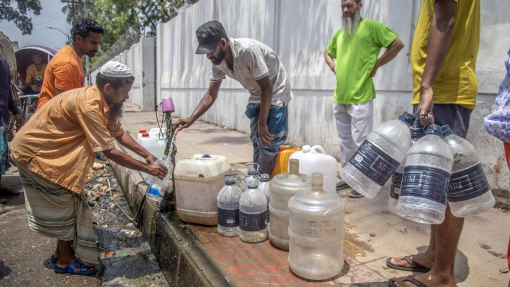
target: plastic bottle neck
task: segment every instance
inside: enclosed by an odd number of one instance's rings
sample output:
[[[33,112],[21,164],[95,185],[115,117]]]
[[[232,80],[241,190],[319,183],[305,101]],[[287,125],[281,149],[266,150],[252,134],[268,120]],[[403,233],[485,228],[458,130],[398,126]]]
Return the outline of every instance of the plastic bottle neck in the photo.
[[[299,178],[303,177],[299,174],[299,160],[292,159],[291,161],[290,159],[289,172],[287,176],[289,178]]]

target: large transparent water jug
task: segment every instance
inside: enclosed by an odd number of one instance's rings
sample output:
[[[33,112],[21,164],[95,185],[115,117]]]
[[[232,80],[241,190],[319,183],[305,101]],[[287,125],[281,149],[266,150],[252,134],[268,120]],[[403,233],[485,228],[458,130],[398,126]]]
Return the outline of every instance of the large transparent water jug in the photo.
[[[380,189],[381,189],[404,159],[409,149],[411,136],[410,127],[415,122],[415,117],[406,112],[396,120],[394,120],[383,123],[375,128],[369,135],[342,170],[341,175],[342,179],[352,188],[366,197],[370,199],[374,198]]]
[[[259,165],[256,163],[250,163],[246,165],[246,171],[248,176],[258,176],[259,169]],[[241,183],[241,189],[243,192],[247,190],[247,187],[245,182],[244,179]]]
[[[493,208],[495,204],[495,199],[492,193],[484,172],[477,156],[475,148],[466,140],[458,136],[453,134],[449,126],[443,126],[443,132],[444,138],[449,147],[452,152],[454,160],[448,194],[448,201],[453,215],[457,217],[465,217],[478,214]]]
[[[346,206],[344,200],[335,193],[323,190],[323,178],[322,174],[312,174],[312,189],[301,191],[291,198],[288,204],[290,211],[290,223],[289,227],[290,249],[288,260],[291,270],[298,275],[304,278],[314,280],[323,280],[331,278],[335,276],[341,272],[344,263],[343,254],[343,246],[345,234],[344,226],[345,210]]]
[[[267,237],[267,202],[266,198],[260,189],[258,188],[259,184],[259,180],[258,176],[252,175],[250,176],[246,176],[244,180],[247,186],[247,190],[242,193],[239,204],[240,212],[239,216],[240,218],[240,225],[239,236],[243,241],[253,243],[264,241]]]
[[[441,127],[432,124],[425,130],[426,135],[416,142],[411,148],[407,154],[401,192],[399,199],[397,214],[406,219],[420,223],[431,224],[440,224],[444,220],[447,201],[447,195],[453,163],[453,155],[448,145],[442,137]]]
[[[218,233],[223,236],[229,237],[233,237],[238,236],[239,232],[239,203],[242,192],[240,188],[236,185],[238,178],[238,174],[231,174],[229,175],[225,175],[224,178],[225,185],[220,191],[217,197],[218,215]]]
[[[299,160],[295,159],[289,160],[290,169],[289,173],[276,175],[270,182],[270,202],[269,209],[271,216],[271,227],[269,230],[269,237],[272,244],[284,250],[289,250],[289,237],[288,233],[289,219],[289,211],[288,202],[294,195],[301,191],[311,189],[311,177],[308,175],[299,173]]]
[[[260,181],[259,188],[263,193],[266,198],[267,202],[267,223],[268,229],[270,226],[270,214],[269,210],[270,198],[270,186],[269,188],[270,182],[270,178],[268,174],[261,174],[260,177]]]
[[[211,226],[217,225],[217,194],[224,184],[223,177],[227,174],[231,174],[231,167],[226,157],[219,155],[208,155],[196,154],[190,159],[184,159],[177,162],[174,173],[176,193],[176,210],[181,220],[185,222]]]
[[[299,173],[308,175],[310,176],[314,173],[319,173],[323,174],[324,178],[324,189],[335,193],[336,187],[337,176],[338,168],[338,164],[336,159],[332,156],[326,154],[324,148],[318,145],[311,147],[308,145],[302,146],[302,151],[294,152],[290,157],[290,159],[299,159]]]
[[[389,210],[397,215],[398,198],[399,199],[402,181],[406,160],[405,162],[405,158],[398,167],[392,177],[392,183],[390,189],[389,206]],[[425,131],[421,128],[415,128],[410,128],[411,132],[411,146],[415,144],[417,140],[418,140],[425,135]]]
[[[167,167],[168,171],[164,179],[162,180],[157,177],[150,175],[146,178],[146,181],[150,187],[148,193],[161,197],[164,197],[169,183],[173,178],[173,171],[174,167],[172,161],[170,157],[163,156],[157,160],[155,164],[160,164]]]

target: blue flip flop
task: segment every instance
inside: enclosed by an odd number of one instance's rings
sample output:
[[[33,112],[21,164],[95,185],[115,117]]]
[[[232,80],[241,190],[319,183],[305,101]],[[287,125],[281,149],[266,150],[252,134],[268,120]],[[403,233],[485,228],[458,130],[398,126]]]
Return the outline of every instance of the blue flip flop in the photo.
[[[58,261],[58,259],[53,256],[55,255],[51,255],[50,259],[51,263],[57,263]]]
[[[90,275],[95,273],[99,270],[95,267],[92,271],[88,271],[89,267],[85,266],[79,262],[75,261],[64,268],[59,268],[56,264],[54,267],[54,271],[57,273],[69,273],[79,275]],[[78,268],[81,270],[77,272],[74,271]]]

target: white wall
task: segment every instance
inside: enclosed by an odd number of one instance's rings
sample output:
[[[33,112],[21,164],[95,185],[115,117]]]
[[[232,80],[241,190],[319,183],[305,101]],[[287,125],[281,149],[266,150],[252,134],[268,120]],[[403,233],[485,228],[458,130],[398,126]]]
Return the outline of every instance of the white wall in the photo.
[[[211,64],[204,55],[194,55],[197,44],[195,29],[208,20],[218,20],[222,22],[229,36],[254,38],[265,43],[277,52],[291,77],[291,85],[295,97],[289,106],[289,120],[290,130],[288,143],[297,145],[310,144],[322,144],[330,154],[339,157],[339,145],[332,108],[332,97],[336,79],[325,63],[323,57],[323,52],[335,31],[341,27],[341,0],[203,0],[181,12],[179,16],[166,23],[157,25],[157,91],[158,103],[162,97],[172,96],[176,109],[175,115],[185,117],[190,115],[208,88]],[[482,119],[494,109],[495,95],[505,70],[503,65],[510,43],[510,37],[506,37],[510,28],[510,20],[505,13],[508,0],[482,1],[482,37],[477,71],[480,83],[478,105],[473,113],[468,138],[478,151],[485,171],[494,190],[509,190],[509,175],[505,160],[502,143],[485,132]],[[364,0],[362,17],[380,21],[395,31],[406,46],[394,61],[380,69],[374,80],[377,92],[375,103],[375,124],[395,118],[405,110],[411,111],[412,81],[409,57],[413,35],[421,4],[421,0]],[[249,121],[244,115],[248,94],[237,81],[228,79],[223,82],[219,97],[214,106],[203,116],[203,120],[249,132]]]
[[[154,51],[155,47],[155,40],[151,36],[146,38],[141,38],[140,42],[130,47],[131,48],[113,58],[112,61],[117,61],[126,65],[131,69],[135,77],[135,81],[129,94],[130,99],[128,100],[134,105],[139,106],[142,111],[155,111],[155,105],[155,55]],[[95,79],[99,69],[91,73],[91,81],[94,86],[95,84]]]

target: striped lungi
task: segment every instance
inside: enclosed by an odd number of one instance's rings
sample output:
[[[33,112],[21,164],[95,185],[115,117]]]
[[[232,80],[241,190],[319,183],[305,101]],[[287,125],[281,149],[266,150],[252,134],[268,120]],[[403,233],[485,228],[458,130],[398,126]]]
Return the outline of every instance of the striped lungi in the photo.
[[[76,256],[81,263],[87,266],[94,266],[98,264],[98,257],[93,224],[89,207],[84,199],[82,195],[77,194],[58,185],[32,172],[25,166],[14,160],[19,172],[24,189],[26,206],[30,228],[43,236],[65,241],[72,241],[71,245],[74,250]]]
[[[0,126],[0,175],[5,175],[5,173],[11,166],[8,160],[8,150],[9,152],[8,143],[8,126],[1,123]]]

